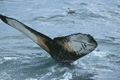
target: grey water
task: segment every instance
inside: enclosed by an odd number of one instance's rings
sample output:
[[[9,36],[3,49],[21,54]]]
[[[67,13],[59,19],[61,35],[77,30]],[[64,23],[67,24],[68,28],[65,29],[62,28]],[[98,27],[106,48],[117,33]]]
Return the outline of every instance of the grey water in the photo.
[[[92,52],[86,56],[83,57],[74,62],[73,62],[71,67],[65,67],[61,66],[54,62],[54,61],[47,52],[46,52],[31,40],[20,32],[13,28],[8,25],[4,24],[0,19],[0,80],[120,80],[120,0],[0,0],[0,14],[2,14],[16,19],[24,23],[30,27],[52,38],[57,37],[63,36],[71,34],[78,33],[90,34],[95,38],[98,43],[98,47]],[[76,13],[72,14],[67,14],[67,8],[71,9],[76,10]]]

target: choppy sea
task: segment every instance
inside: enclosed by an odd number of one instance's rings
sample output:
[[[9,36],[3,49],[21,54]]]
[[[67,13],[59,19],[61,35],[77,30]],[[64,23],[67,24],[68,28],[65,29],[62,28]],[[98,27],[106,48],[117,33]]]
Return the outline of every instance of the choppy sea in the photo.
[[[75,33],[79,33],[90,34],[95,38],[98,43],[98,47],[92,52],[86,56],[83,57],[74,62],[73,62],[71,67],[64,67],[57,64],[54,61],[47,52],[46,52],[31,40],[20,32],[13,28],[5,24],[0,20],[0,80],[120,80],[120,0],[0,0],[0,14],[2,14],[16,19],[24,23],[34,29],[52,38],[57,37],[63,36]],[[67,14],[67,8],[71,9],[76,10],[76,13],[72,14]]]

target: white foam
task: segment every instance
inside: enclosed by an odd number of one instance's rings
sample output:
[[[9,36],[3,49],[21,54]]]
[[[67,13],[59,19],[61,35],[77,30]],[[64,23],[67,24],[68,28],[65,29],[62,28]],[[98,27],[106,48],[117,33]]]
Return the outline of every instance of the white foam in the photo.
[[[102,57],[107,55],[107,52],[103,51],[93,51],[94,55],[97,56]]]
[[[34,78],[30,78],[28,79],[24,79],[27,80],[39,80]]]
[[[18,59],[16,57],[4,57],[4,60],[9,60]]]
[[[62,76],[65,78],[59,80],[68,80],[72,79],[73,75],[72,77],[72,73],[68,72],[67,72]]]

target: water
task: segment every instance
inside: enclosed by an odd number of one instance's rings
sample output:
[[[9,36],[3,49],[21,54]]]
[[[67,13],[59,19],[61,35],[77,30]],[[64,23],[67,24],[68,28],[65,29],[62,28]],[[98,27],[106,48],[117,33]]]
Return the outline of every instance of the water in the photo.
[[[69,34],[78,33],[82,33],[91,34],[96,39],[98,43],[98,47],[92,52],[88,55],[74,62],[73,62],[71,67],[63,67],[55,63],[53,59],[49,56],[49,54],[42,49],[32,41],[21,33],[20,32],[5,24],[0,20],[0,80],[120,80],[120,25],[120,0],[85,0],[62,0],[64,1],[58,0],[14,0],[0,0],[0,13],[10,17],[12,17],[19,20],[34,29],[42,33],[47,35],[52,38],[59,36],[64,36]],[[76,10],[76,14],[67,14],[66,10],[67,10],[68,7]]]

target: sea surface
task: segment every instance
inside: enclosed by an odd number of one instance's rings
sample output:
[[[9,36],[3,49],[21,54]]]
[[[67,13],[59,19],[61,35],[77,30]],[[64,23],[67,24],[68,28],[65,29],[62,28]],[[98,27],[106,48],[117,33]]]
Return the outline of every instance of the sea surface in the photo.
[[[2,14],[16,19],[22,22],[32,28],[50,37],[51,38],[69,35],[70,34],[78,33],[89,34],[93,36],[96,40],[98,43],[98,47],[92,52],[86,56],[83,57],[73,62],[70,67],[62,66],[58,65],[50,56],[50,55],[41,48],[31,40],[20,32],[13,28],[8,25],[7,25],[0,20],[0,80],[120,80],[120,0],[0,0],[0,14]],[[67,12],[67,8],[71,9],[76,10],[76,13],[72,14],[68,14]]]

